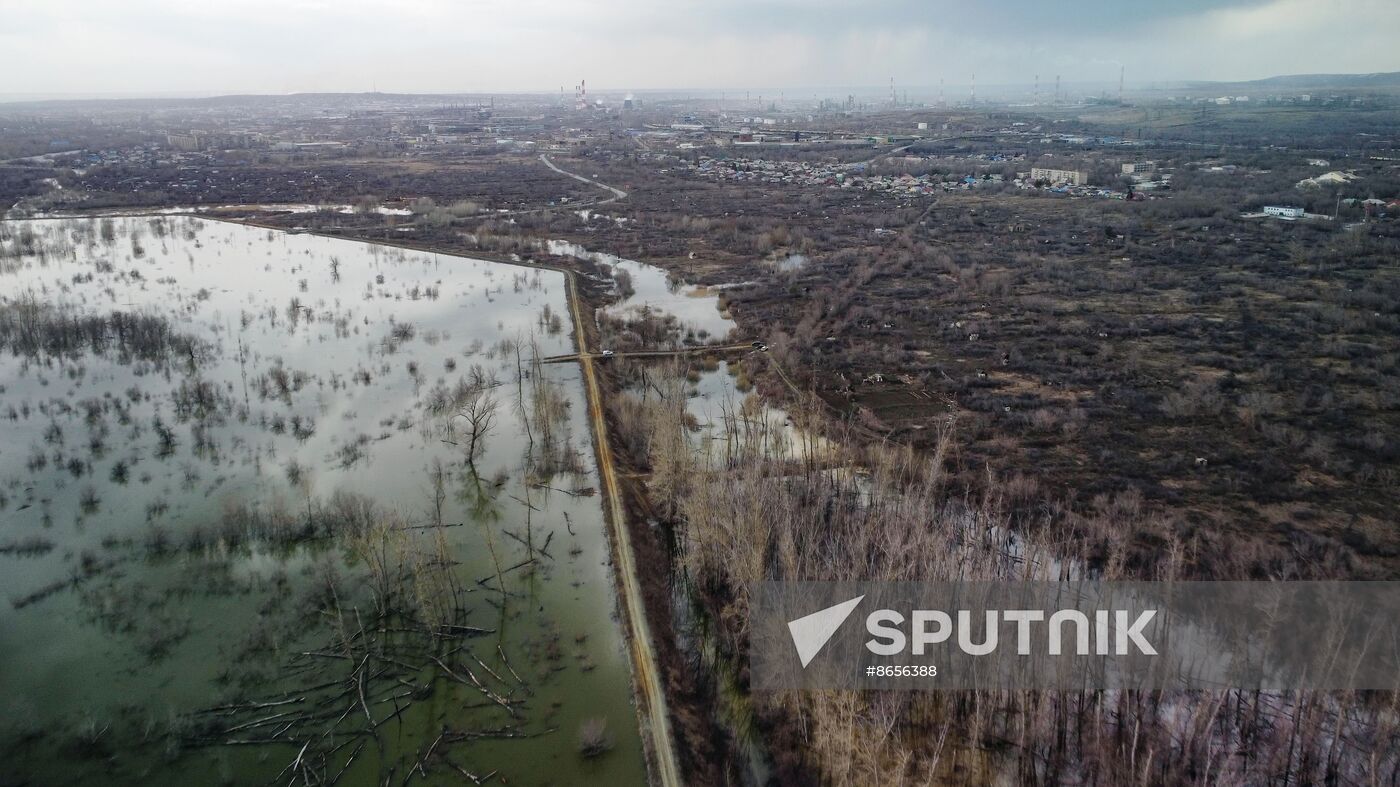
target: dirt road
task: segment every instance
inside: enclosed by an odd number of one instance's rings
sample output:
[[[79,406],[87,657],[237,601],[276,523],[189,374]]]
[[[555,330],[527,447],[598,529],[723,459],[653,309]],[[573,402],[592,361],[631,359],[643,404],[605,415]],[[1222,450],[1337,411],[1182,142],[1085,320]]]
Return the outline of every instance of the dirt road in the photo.
[[[590,203],[590,207],[607,204],[627,197],[627,192],[623,190],[563,169],[554,164],[544,153],[538,157],[544,164],[552,170],[581,182],[592,185],[610,192],[613,196],[598,202]]]
[[[634,672],[642,705],[640,709],[644,736],[648,741],[653,761],[655,782],[666,787],[679,787],[682,783],[674,746],[666,697],[648,623],[616,471],[609,442],[601,389],[597,379],[594,355],[588,351],[587,336],[579,305],[580,299],[576,291],[576,278],[572,271],[565,271],[568,290],[568,299],[572,310],[579,361],[583,372],[598,460],[599,474],[614,539],[616,558],[616,574],[625,614],[631,633],[630,642]]]

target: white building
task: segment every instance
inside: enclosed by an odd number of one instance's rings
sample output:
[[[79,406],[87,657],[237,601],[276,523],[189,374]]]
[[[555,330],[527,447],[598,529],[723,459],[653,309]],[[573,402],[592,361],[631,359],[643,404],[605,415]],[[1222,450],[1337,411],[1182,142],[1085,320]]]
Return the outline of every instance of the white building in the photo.
[[[1262,211],[1267,215],[1288,220],[1295,220],[1304,217],[1304,209],[1300,207],[1282,206],[1265,206]]]
[[[197,132],[183,133],[178,133],[172,132],[167,134],[167,144],[174,149],[185,151],[196,151],[203,148],[204,142],[202,135]]]
[[[1052,184],[1084,185],[1087,181],[1087,174],[1083,171],[1033,167],[1031,171],[1031,180],[1036,181],[1046,181]]]

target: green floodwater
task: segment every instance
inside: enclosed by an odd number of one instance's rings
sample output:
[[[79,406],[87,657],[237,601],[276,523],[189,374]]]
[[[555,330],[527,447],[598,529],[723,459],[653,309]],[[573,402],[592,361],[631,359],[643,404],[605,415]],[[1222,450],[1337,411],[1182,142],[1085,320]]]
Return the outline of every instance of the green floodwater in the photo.
[[[392,783],[643,784],[645,774],[579,373],[571,364],[531,367],[530,357],[570,352],[572,341],[563,278],[555,273],[176,216],[0,222],[0,304],[8,324],[0,357],[0,784],[135,784]],[[470,458],[471,414],[483,422]]]

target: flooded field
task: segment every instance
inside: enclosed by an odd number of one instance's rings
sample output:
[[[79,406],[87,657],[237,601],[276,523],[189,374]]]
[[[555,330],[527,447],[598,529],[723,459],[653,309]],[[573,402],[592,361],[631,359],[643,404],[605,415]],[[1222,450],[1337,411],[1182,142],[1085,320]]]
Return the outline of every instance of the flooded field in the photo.
[[[562,274],[175,216],[0,223],[0,557],[0,782],[107,784],[407,783],[638,784],[646,781],[626,653],[618,620],[583,393],[576,366],[534,364],[531,359],[573,350]]]
[[[676,280],[659,267],[601,252],[590,251],[577,244],[564,241],[550,241],[544,245],[548,253],[589,260],[605,266],[622,282],[622,298],[606,310],[620,316],[646,309],[671,315],[679,321],[689,345],[723,341],[735,326],[731,317],[717,308],[717,293]]]
[[[767,404],[755,393],[745,393],[742,375],[729,361],[719,361],[717,369],[701,371],[691,389],[686,404],[687,413],[695,428],[691,436],[697,451],[711,466],[723,466],[728,458],[745,451],[798,460],[822,457],[829,447],[823,438],[798,428],[784,409]]]

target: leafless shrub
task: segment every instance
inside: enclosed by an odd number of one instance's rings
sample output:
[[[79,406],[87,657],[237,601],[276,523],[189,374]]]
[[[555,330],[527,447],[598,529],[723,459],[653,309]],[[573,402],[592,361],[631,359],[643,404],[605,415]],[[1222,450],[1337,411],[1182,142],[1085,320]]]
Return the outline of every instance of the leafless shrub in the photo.
[[[586,758],[594,758],[600,756],[610,750],[613,746],[612,738],[607,729],[606,719],[600,717],[588,718],[580,724],[578,732],[578,752]]]

